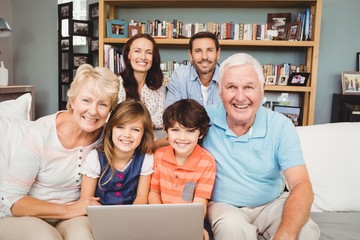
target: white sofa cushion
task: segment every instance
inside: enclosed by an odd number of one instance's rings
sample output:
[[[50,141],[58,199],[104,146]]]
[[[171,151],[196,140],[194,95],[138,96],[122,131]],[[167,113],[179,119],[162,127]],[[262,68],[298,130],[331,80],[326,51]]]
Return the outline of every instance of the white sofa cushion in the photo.
[[[334,123],[300,127],[297,128],[299,134],[305,161],[306,162],[315,195],[314,202],[312,206],[312,211],[316,212],[333,211],[360,211],[360,143],[360,122],[354,123]]]
[[[32,97],[30,93],[26,93],[18,97],[17,99],[0,102],[0,115],[12,118],[30,120],[30,114]]]
[[[0,182],[2,181],[2,177],[8,166],[10,160],[13,156],[16,151],[17,147],[22,141],[24,135],[28,129],[34,122],[26,120],[20,119],[10,118],[0,115],[0,135],[2,140],[0,142]]]

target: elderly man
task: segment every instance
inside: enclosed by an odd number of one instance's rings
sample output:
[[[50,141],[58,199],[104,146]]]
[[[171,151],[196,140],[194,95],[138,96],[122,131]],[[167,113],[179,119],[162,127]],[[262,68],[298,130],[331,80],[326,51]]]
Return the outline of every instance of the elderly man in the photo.
[[[312,188],[304,161],[298,136],[295,128],[291,121],[283,115],[264,108],[260,105],[264,94],[264,78],[261,65],[256,59],[246,54],[235,54],[224,61],[219,70],[219,92],[222,102],[216,105],[208,106],[207,109],[212,125],[202,145],[215,157],[217,164],[217,171],[215,184],[211,202],[208,207],[207,218],[213,230],[215,240],[224,240],[237,239],[256,240],[259,235],[266,239],[278,240],[283,239],[292,240],[299,239],[306,240],[319,239],[320,231],[318,227],[309,217],[313,196]],[[286,181],[289,191],[284,191]]]

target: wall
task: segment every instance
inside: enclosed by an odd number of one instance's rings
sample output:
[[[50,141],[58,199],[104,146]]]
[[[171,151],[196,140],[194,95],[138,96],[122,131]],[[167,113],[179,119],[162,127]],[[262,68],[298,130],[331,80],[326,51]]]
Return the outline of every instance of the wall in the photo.
[[[8,70],[9,74],[9,84],[10,86],[13,82],[13,73],[11,70],[13,67],[12,49],[13,43],[13,35],[11,35],[7,37],[1,37],[0,40],[0,61],[3,61],[5,66]],[[11,9],[11,0],[0,0],[0,17],[5,19],[10,26],[11,29],[13,29],[12,15],[12,11],[8,10]]]
[[[315,115],[315,123],[325,123],[330,122],[331,114],[332,97],[333,93],[342,93],[341,86],[341,71],[356,71],[356,53],[360,51],[360,31],[358,31],[360,20],[360,16],[358,12],[360,8],[360,0],[323,0],[323,8],[321,34],[318,76]]]
[[[32,1],[24,0],[0,0],[0,14],[12,12],[12,24],[13,33],[12,37],[13,43],[13,72],[15,84],[33,84],[36,88],[36,113],[37,117],[52,113],[57,111],[58,100],[57,85],[57,0],[36,0]],[[319,60],[318,81],[316,106],[315,123],[317,124],[330,122],[332,94],[341,92],[340,73],[342,70],[355,71],[355,60],[356,52],[360,52],[360,32],[357,30],[360,18],[358,11],[360,8],[360,1],[356,0],[323,0],[323,7],[321,37]],[[2,48],[2,42],[0,42],[0,48]]]

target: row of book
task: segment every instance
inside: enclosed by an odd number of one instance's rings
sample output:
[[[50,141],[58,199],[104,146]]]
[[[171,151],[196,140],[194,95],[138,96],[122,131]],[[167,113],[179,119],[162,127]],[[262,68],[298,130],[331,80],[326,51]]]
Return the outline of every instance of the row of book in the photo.
[[[271,29],[271,24],[265,23],[242,23],[226,22],[222,23],[216,22],[200,23],[202,22],[192,23],[185,23],[176,19],[170,21],[155,19],[154,21],[148,20],[145,22],[137,22],[132,20],[128,24],[129,29],[137,26],[139,31],[150,34],[155,38],[166,38],[170,39],[183,38],[188,38],[200,31],[208,31],[213,33],[217,36],[219,40],[269,40],[273,39],[282,40],[289,40],[304,41],[313,40],[313,16],[309,8],[304,11],[299,13],[294,20],[294,22],[287,22],[285,25],[278,29]],[[131,37],[131,31],[129,31],[129,36],[123,36],[126,37]]]
[[[308,41],[313,40],[314,36],[313,37],[314,29],[314,14],[311,13],[310,8],[307,8],[306,10],[298,14],[297,19],[296,17],[296,22],[300,28],[296,37],[297,39],[295,40],[304,41]],[[292,29],[288,29],[288,32],[292,31],[290,30]]]
[[[300,64],[299,66],[291,64],[292,63],[285,63],[281,64],[266,64],[262,65],[265,82],[266,84],[275,85],[286,85],[287,83],[287,78],[293,74],[294,73],[308,73],[308,69],[306,65]]]
[[[112,71],[117,75],[121,75],[119,74],[125,69],[125,65],[123,59],[122,51],[118,48],[112,45],[106,44],[104,44],[104,66],[108,68]]]
[[[291,75],[291,73],[296,72],[308,72],[307,66],[300,64],[299,66],[291,64],[292,63],[284,63],[280,64],[266,64],[262,65],[265,78],[268,76],[274,76],[285,75]]]
[[[289,76],[293,73],[308,72],[308,70],[306,66],[302,64],[298,66],[290,63],[284,63],[282,64],[265,64],[262,66],[265,79],[271,76],[275,82],[279,82],[279,79],[284,76]],[[125,67],[121,50],[112,45],[106,44],[104,46],[104,66],[108,68],[118,75],[125,69]],[[188,60],[183,60],[182,62],[178,62],[170,60],[162,63],[161,62],[160,66],[164,74],[166,80],[170,79],[173,71],[182,65],[188,65],[192,63]]]

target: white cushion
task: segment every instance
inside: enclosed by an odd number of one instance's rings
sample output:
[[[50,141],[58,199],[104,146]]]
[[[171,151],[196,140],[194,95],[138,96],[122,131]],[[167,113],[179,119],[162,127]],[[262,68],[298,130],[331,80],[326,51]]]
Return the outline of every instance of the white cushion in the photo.
[[[0,134],[1,138],[0,143],[0,183],[2,180],[2,176],[5,171],[8,167],[9,162],[12,157],[16,151],[17,147],[22,141],[24,135],[28,129],[34,122],[26,120],[10,118],[0,115]]]
[[[336,211],[360,211],[360,156],[359,152],[360,148],[359,140],[360,136],[360,122],[354,123],[334,123],[309,126],[297,127],[301,142],[304,156],[315,195],[314,202],[311,209],[313,212]]]
[[[17,99],[0,102],[0,115],[12,118],[30,120],[30,114],[32,97],[30,93],[26,93],[17,98]]]

